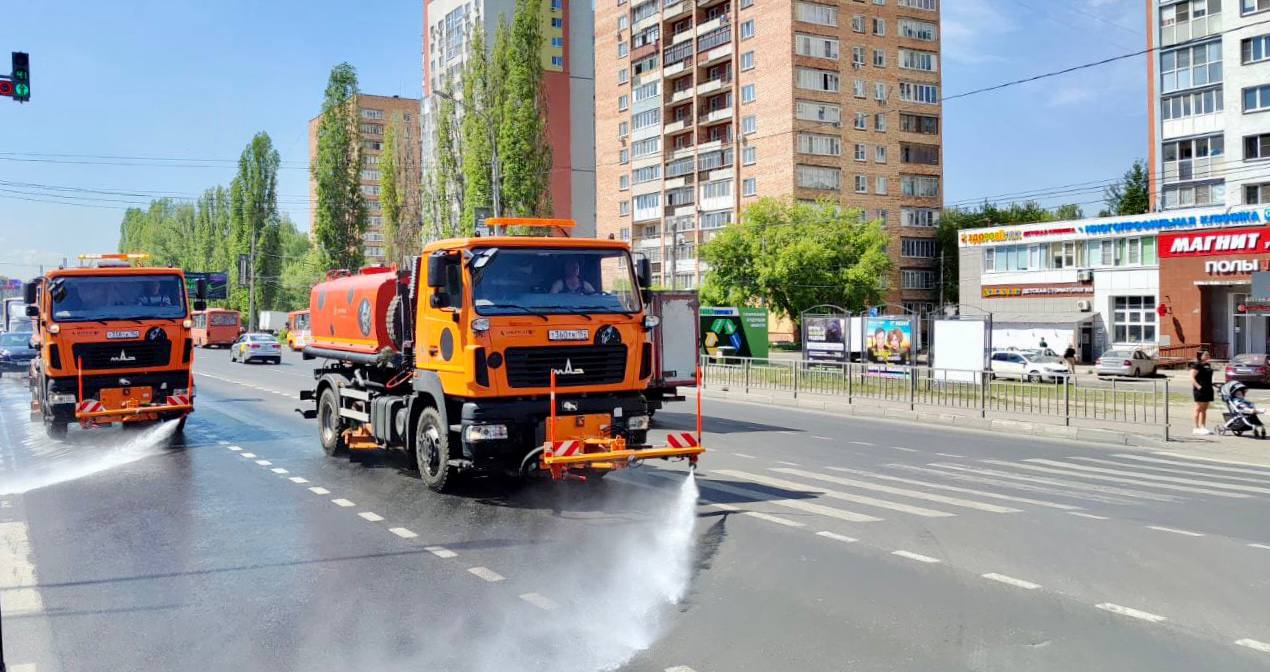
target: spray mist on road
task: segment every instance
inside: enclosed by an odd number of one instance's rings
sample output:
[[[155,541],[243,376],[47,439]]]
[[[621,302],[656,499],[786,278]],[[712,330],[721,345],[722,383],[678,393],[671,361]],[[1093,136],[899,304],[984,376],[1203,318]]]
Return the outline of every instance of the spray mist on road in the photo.
[[[56,441],[32,434],[26,443],[30,452],[21,462],[0,473],[0,495],[19,494],[103,472],[165,451],[180,421],[169,420],[136,433],[124,433],[118,429],[96,430],[95,435],[76,438],[71,442]]]

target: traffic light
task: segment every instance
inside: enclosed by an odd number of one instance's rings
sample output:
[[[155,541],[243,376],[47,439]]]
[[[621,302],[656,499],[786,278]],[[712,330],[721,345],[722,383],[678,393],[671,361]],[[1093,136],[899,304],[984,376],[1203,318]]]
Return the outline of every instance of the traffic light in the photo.
[[[13,86],[12,96],[15,101],[24,102],[30,100],[30,80],[29,55],[25,52],[12,52],[12,64],[11,75]]]

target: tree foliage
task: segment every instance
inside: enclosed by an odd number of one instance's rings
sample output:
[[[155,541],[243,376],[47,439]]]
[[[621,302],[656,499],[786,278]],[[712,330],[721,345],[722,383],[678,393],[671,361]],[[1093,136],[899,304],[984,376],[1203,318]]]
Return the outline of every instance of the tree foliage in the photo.
[[[242,152],[230,189],[231,213],[231,237],[235,258],[241,254],[252,255],[254,242],[254,262],[253,271],[256,277],[254,303],[246,287],[237,287],[230,297],[230,305],[239,310],[274,304],[280,284],[259,279],[275,280],[281,276],[281,243],[277,205],[277,173],[280,163],[280,157],[266,132],[257,134]],[[254,315],[249,315],[249,323],[254,328]]]
[[[1106,209],[1100,212],[1100,216],[1111,216],[1143,214],[1150,209],[1149,188],[1149,179],[1144,161],[1138,158],[1124,174],[1120,182],[1111,185],[1106,188],[1105,195]]]
[[[503,87],[497,151],[499,156],[502,205],[505,214],[521,216],[550,215],[551,207],[548,188],[552,159],[550,147],[547,142],[547,129],[544,111],[542,49],[542,14],[540,0],[517,0],[507,42],[506,72]]]
[[[746,207],[738,223],[725,228],[701,248],[700,258],[711,266],[700,287],[702,304],[733,306],[762,304],[798,323],[801,311],[819,304],[834,304],[855,311],[882,301],[882,282],[892,267],[886,252],[887,234],[879,221],[867,221],[860,210],[847,209],[828,201],[809,203],[766,197]]]
[[[311,171],[316,187],[315,235],[330,263],[337,267],[358,269],[363,263],[363,235],[367,226],[366,205],[359,185],[360,153],[356,99],[358,88],[356,72],[351,64],[341,63],[332,69],[326,89],[317,131],[317,152]]]
[[[478,21],[470,37],[470,53],[462,73],[460,82],[464,104],[461,126],[462,167],[464,187],[460,225],[463,233],[468,234],[475,229],[477,208],[489,207],[493,198],[492,174],[495,126],[489,117],[498,107],[502,89],[491,79],[491,68],[483,29]]]
[[[440,82],[432,119],[433,137],[431,163],[425,179],[422,214],[424,223],[424,235],[429,240],[451,237],[458,233],[457,219],[462,210],[463,183],[460,168],[459,149],[461,145],[458,105],[453,96],[453,85],[447,75]]]

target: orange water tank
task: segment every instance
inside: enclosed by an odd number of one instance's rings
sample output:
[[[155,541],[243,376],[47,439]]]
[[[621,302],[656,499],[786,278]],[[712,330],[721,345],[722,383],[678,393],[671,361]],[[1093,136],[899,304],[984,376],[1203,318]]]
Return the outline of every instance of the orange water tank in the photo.
[[[387,326],[389,305],[397,292],[397,275],[394,268],[368,267],[357,273],[340,275],[332,273],[329,278],[313,287],[310,298],[310,323],[313,346],[327,349],[369,354],[378,354],[385,348],[397,348],[389,336]]]

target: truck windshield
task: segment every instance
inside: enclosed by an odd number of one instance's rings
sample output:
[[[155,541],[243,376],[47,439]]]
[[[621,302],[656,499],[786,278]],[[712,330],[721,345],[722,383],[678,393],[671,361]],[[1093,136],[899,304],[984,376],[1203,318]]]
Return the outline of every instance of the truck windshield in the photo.
[[[53,318],[60,322],[93,321],[121,319],[174,319],[185,317],[184,291],[180,277],[175,275],[116,275],[112,276],[67,276],[55,279],[50,284]]]
[[[475,309],[482,315],[502,315],[532,313],[631,313],[640,309],[637,287],[628,252],[618,249],[578,249],[562,248],[540,249],[502,248],[490,254],[490,250],[476,250],[477,255],[488,255],[483,267],[473,269]]]

